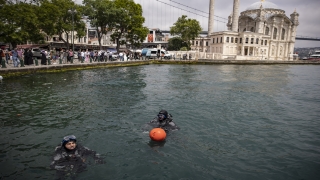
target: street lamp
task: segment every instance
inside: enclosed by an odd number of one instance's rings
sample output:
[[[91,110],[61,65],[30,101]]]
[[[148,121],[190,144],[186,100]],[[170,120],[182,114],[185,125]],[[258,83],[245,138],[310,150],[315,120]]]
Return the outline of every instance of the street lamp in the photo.
[[[77,12],[76,9],[72,8],[71,10],[68,10],[68,13],[71,13],[72,17],[72,50],[74,54],[74,14],[78,13]]]

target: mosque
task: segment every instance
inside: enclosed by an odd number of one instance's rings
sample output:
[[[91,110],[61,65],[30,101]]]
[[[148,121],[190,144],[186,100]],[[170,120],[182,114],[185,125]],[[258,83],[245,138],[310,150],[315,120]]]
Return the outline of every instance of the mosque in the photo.
[[[294,47],[297,27],[299,24],[299,14],[295,11],[288,17],[286,16],[285,11],[281,9],[273,3],[263,0],[252,4],[244,11],[239,14],[239,0],[234,0],[232,13],[228,18],[227,31],[213,32],[214,19],[214,4],[215,0],[210,0],[209,12],[208,33],[207,37],[202,38],[198,38],[191,42],[191,49],[213,54],[213,59],[223,59],[246,60],[293,60]]]

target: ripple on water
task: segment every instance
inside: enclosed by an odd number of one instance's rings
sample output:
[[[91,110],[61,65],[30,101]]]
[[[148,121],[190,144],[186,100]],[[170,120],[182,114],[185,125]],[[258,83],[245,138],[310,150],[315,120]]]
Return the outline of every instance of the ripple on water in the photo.
[[[32,75],[10,80],[0,84],[1,99],[0,106],[0,156],[1,176],[10,179],[51,179],[56,173],[48,168],[54,148],[60,143],[63,136],[73,134],[78,137],[78,142],[100,153],[107,160],[105,165],[89,165],[87,171],[79,175],[79,179],[249,179],[302,179],[319,180],[320,156],[319,108],[319,66],[249,66],[217,65],[213,66],[193,65],[150,65],[148,66],[111,68],[68,72],[62,73]],[[151,142],[148,133],[143,133],[144,124],[153,119],[162,108],[168,110],[181,130],[169,133],[165,142],[161,143]]]

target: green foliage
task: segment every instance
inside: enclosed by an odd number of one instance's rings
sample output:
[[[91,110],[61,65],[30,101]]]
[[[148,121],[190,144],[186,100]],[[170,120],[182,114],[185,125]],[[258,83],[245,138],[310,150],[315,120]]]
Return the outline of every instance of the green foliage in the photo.
[[[84,37],[86,33],[86,28],[85,24],[82,20],[82,16],[86,15],[90,21],[92,27],[97,30],[99,42],[101,47],[101,37],[111,31],[111,39],[117,42],[117,51],[121,45],[129,43],[136,47],[140,45],[147,35],[149,30],[143,24],[145,20],[142,14],[142,9],[141,5],[137,4],[132,0],[83,0],[84,6],[77,5],[71,0],[27,0],[23,1],[7,0],[0,0],[0,41],[7,43],[12,43],[14,46],[20,43],[26,43],[27,41],[38,42],[43,42],[45,36],[59,35],[59,39],[63,41],[68,47],[70,44],[70,37],[73,29],[77,32],[76,37]],[[76,10],[76,13],[68,12],[71,10]]]
[[[180,51],[188,51],[188,48],[186,47],[182,47],[181,46]]]
[[[77,32],[76,35],[78,37],[82,37],[86,34],[85,27],[85,23],[81,20],[82,14],[82,8],[74,3],[72,0],[42,0],[38,13],[40,28],[48,35],[59,35],[60,40],[61,40],[65,43],[68,48],[69,46],[69,37],[71,35],[73,28]],[[64,32],[67,36],[67,38],[61,36]]]
[[[44,38],[44,34],[40,32],[37,14],[38,7],[32,4],[20,2],[18,3],[7,3],[1,0],[0,15],[1,13],[0,20],[0,41],[7,43],[11,43],[14,49],[18,43],[24,43],[28,41],[38,42]]]
[[[184,42],[188,43],[188,47],[190,47],[190,40],[194,40],[197,36],[198,37],[202,29],[198,21],[194,19],[187,19],[187,16],[183,14],[181,18],[180,16],[175,24],[174,22],[174,26],[170,27],[170,34],[174,36],[179,36]]]
[[[182,48],[180,47],[188,47],[188,44],[185,42],[179,37],[172,37],[174,38],[170,38],[168,44],[168,50],[171,51],[178,51]]]
[[[112,22],[112,20],[117,18],[116,10],[113,2],[109,0],[83,0],[84,6],[83,5],[84,15],[88,16],[88,18],[90,21],[91,26],[95,28],[98,34],[98,39],[101,50],[101,43],[102,35],[106,35],[108,31],[111,31],[110,27]]]
[[[113,34],[111,36],[112,39],[116,41],[117,45],[117,51],[119,51],[119,46],[125,43],[127,43],[122,39],[125,39],[130,43],[135,46],[138,46],[144,40],[148,33],[148,28],[142,26],[145,20],[143,16],[142,15],[142,8],[140,4],[134,4],[136,3],[132,0],[114,0],[115,10],[114,8],[117,18],[113,19],[111,25],[110,23],[110,27],[113,31]]]

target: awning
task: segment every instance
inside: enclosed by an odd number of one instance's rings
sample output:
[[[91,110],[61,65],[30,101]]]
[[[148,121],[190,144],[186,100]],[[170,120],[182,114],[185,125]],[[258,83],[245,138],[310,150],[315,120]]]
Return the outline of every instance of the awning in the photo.
[[[47,46],[44,44],[40,44],[42,45],[36,44],[25,44],[21,45],[17,45],[17,47],[18,49],[23,48],[21,49],[32,48],[38,48],[42,46]]]

